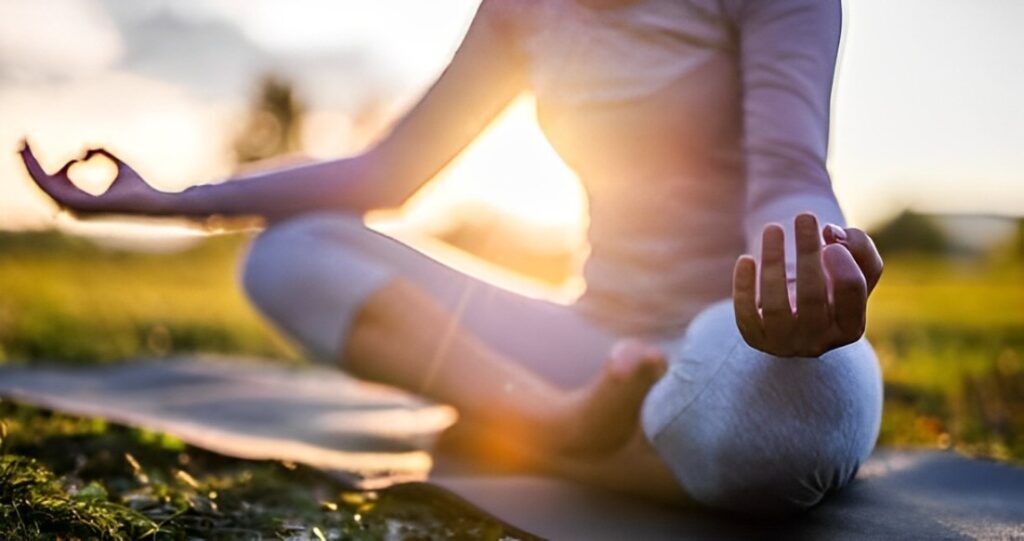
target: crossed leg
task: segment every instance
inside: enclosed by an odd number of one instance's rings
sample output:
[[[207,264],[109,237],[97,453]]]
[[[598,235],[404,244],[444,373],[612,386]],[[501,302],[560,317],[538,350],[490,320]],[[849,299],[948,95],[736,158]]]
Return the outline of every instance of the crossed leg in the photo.
[[[317,357],[363,377],[388,382],[455,405],[486,454],[515,453],[529,466],[650,497],[679,501],[684,493],[690,500],[745,512],[784,514],[804,510],[850,480],[875,443],[882,395],[877,364],[870,346],[864,340],[814,358],[777,358],[754,350],[742,342],[728,301],[707,308],[691,325],[684,337],[659,344],[671,359],[669,373],[658,381],[662,359],[642,346],[614,348],[618,338],[588,322],[571,307],[523,297],[463,275],[394,240],[366,229],[358,218],[341,215],[315,215],[274,226],[255,241],[246,263],[244,281],[248,294],[268,318]],[[642,405],[644,436],[637,436],[636,417]]]
[[[590,323],[570,307],[517,295],[458,272],[390,238],[365,228],[357,217],[339,214],[318,214],[273,226],[255,241],[246,262],[243,282],[250,297],[268,318],[320,360],[340,363],[342,368],[362,378],[391,384],[455,406],[466,422],[504,450],[521,449],[521,458],[566,454],[598,454],[619,448],[636,432],[639,409],[647,392],[662,372],[663,360],[657,351],[635,343],[612,350],[617,338]]]

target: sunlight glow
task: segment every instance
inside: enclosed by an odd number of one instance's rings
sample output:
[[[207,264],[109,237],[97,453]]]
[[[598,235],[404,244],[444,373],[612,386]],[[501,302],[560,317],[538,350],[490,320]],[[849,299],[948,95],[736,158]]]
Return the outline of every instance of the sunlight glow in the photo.
[[[555,287],[464,253],[430,237],[431,233],[439,233],[480,216],[502,223],[489,222],[484,226],[494,228],[480,252],[509,250],[507,234],[513,233],[520,248],[526,248],[536,254],[571,254],[581,261],[586,249],[585,233],[588,222],[586,195],[578,178],[549,144],[537,122],[534,97],[525,96],[516,100],[451,164],[407,203],[399,216],[371,215],[368,220],[370,227],[394,236],[454,268],[498,286],[532,297],[567,303],[579,296],[583,289],[582,276],[572,275]]]
[[[576,176],[561,159],[547,141],[536,120],[534,98],[525,96],[516,101],[453,163],[408,204],[408,217],[414,221],[428,214],[430,220],[462,203],[482,203],[533,226],[566,228],[566,235],[574,235],[584,227],[586,211],[585,194]]]

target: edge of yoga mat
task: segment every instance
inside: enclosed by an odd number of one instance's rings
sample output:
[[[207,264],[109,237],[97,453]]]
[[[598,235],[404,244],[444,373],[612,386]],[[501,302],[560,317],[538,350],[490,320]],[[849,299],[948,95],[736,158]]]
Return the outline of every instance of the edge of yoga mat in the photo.
[[[758,522],[697,509],[662,505],[565,480],[527,475],[467,475],[445,465],[429,479],[501,519],[547,539],[595,541],[633,539],[651,541],[678,539],[745,539],[769,537],[792,539],[889,539],[1024,539],[1024,468],[990,461],[972,459],[950,452],[880,450],[866,462],[854,483],[807,513],[781,522]]]
[[[0,366],[0,396],[31,405],[73,414],[106,418],[119,424],[162,431],[178,437],[187,443],[226,455],[255,460],[288,460],[316,467],[357,488],[375,489],[401,482],[424,480],[434,461],[427,450],[438,434],[453,422],[456,414],[447,406],[433,405],[387,387],[359,382],[334,371],[291,367],[280,363],[201,356],[170,360],[142,361],[102,367],[73,368],[32,364]],[[294,407],[294,413],[264,423],[243,411],[225,412],[233,401],[267,401],[268,407]],[[303,408],[314,410],[315,415],[302,416]],[[201,401],[211,396],[215,399],[206,407]]]

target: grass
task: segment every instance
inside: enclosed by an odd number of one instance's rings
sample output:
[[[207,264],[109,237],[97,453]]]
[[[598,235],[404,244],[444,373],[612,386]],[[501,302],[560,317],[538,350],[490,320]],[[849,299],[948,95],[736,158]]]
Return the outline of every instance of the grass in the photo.
[[[920,258],[896,259],[888,264],[886,274],[870,305],[868,334],[878,351],[884,374],[886,399],[880,443],[884,445],[919,445],[955,448],[968,454],[1024,463],[1024,260],[1005,256],[973,261],[946,261]]]
[[[189,447],[171,437],[6,403],[0,405],[0,419],[7,427],[0,454],[0,538],[191,538],[377,539],[392,531],[411,539],[455,538],[492,539],[530,537],[427,485],[413,485],[372,493],[354,493],[321,473],[289,464],[237,460]],[[205,351],[266,356],[290,363],[302,362],[299,355],[267,327],[248,306],[238,288],[235,270],[246,240],[241,235],[214,237],[174,256],[106,251],[87,242],[50,233],[0,233],[0,362],[109,363],[137,357]],[[871,301],[869,337],[877,348],[885,377],[886,397],[880,445],[953,448],[974,455],[1024,464],[1024,260],[1006,255],[957,261],[920,257],[888,257],[886,275]]]
[[[381,539],[397,533],[400,539],[533,539],[527,534],[498,522],[430,485],[414,484],[376,492],[354,492],[320,472],[293,464],[239,460],[189,447],[173,437],[35,409],[4,403],[0,408],[8,433],[0,457],[0,538],[165,539],[207,538],[218,539]]]
[[[50,233],[0,234],[0,359],[41,359],[71,363],[107,363],[135,356],[197,351],[243,352],[295,361],[297,354],[273,334],[246,303],[238,287],[235,270],[245,240],[240,236],[215,237],[184,253],[167,255],[104,250],[85,240]]]

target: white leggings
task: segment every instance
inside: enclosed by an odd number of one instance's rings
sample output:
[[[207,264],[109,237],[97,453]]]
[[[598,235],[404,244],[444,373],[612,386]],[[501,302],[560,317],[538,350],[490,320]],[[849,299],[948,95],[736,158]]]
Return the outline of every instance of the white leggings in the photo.
[[[643,431],[690,497],[703,504],[750,513],[783,514],[806,509],[848,482],[872,449],[879,429],[882,396],[879,369],[872,349],[865,339],[817,358],[777,358],[749,348],[738,334],[729,300],[709,306],[691,323],[684,336],[660,342],[669,356],[670,370],[647,396],[642,413]],[[275,325],[320,361],[338,363],[341,345],[355,317],[369,294],[399,276],[418,286],[459,317],[462,327],[496,350],[564,388],[582,385],[599,373],[617,336],[595,325],[573,307],[521,296],[460,273],[393,239],[366,228],[357,216],[324,213],[300,217],[269,228],[254,241],[244,265],[244,287],[251,300]]]

